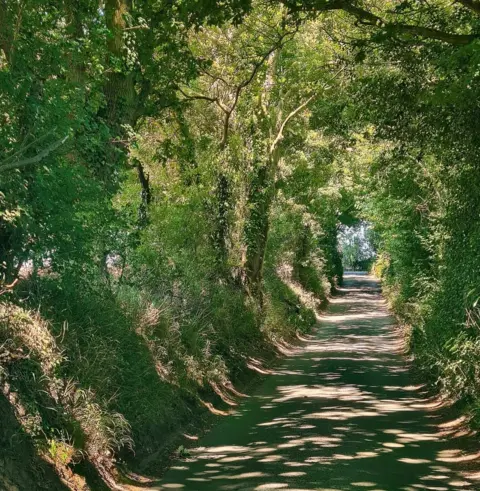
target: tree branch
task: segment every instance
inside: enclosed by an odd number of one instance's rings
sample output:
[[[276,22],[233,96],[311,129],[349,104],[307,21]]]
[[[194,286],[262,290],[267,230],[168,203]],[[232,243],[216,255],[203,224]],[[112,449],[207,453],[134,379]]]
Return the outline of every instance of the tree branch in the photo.
[[[395,33],[408,33],[425,38],[443,41],[453,45],[467,45],[479,36],[473,35],[459,35],[447,33],[436,29],[420,26],[397,23],[389,23],[374,14],[363,9],[346,3],[342,10],[356,17],[361,23],[383,29]]]
[[[0,173],[13,169],[17,169],[23,167],[39,163],[41,161],[51,153],[65,143],[65,142],[69,137],[68,135],[62,139],[58,140],[50,145],[50,146],[43,150],[34,157],[26,158],[22,160],[17,160],[13,162],[6,162],[0,163]]]
[[[228,87],[232,87],[232,86],[226,79],[219,75],[214,74],[203,68],[199,68],[199,71],[204,74],[211,78],[212,80],[217,81],[219,81],[218,80],[222,82]]]
[[[316,96],[316,94],[314,94],[301,104],[295,109],[288,114],[282,123],[276,137],[272,143],[270,147],[269,153],[272,154],[275,150],[278,145],[283,138],[283,132],[285,128],[289,121],[293,118],[307,106]]]
[[[52,130],[46,133],[35,140],[27,144],[26,143],[30,135],[27,135],[22,143],[20,149],[15,152],[9,156],[0,163],[0,166],[2,166],[24,153],[28,149],[33,146],[38,144],[45,139],[57,129],[53,128]]]
[[[219,80],[230,88],[234,88],[233,103],[228,107],[222,102],[219,97],[213,97],[202,94],[188,94],[179,87],[176,87],[182,95],[188,100],[204,100],[216,103],[225,114],[223,122],[222,136],[220,144],[220,148],[225,148],[228,141],[229,128],[231,117],[237,106],[240,98],[241,93],[246,87],[252,83],[259,70],[268,58],[277,50],[282,48],[288,40],[298,32],[298,26],[295,30],[285,32],[279,36],[275,44],[262,55],[258,61],[253,64],[252,70],[246,78],[236,86],[228,82],[222,77],[213,75],[203,68],[200,71],[213,79]]]
[[[217,102],[218,98],[214,97],[207,96],[202,94],[187,94],[184,90],[179,87],[177,87],[177,89],[186,99],[191,100],[204,100],[212,102]]]
[[[11,284],[2,285],[2,289],[0,289],[0,295],[2,295],[12,290],[16,285],[19,281],[19,280],[18,276]]]
[[[401,33],[407,33],[422,37],[422,38],[439,40],[455,46],[461,46],[469,44],[476,39],[478,39],[478,35],[458,35],[446,33],[435,29],[420,26],[396,24],[386,24],[385,29],[391,31]]]
[[[301,111],[314,99],[318,96],[314,94],[288,114],[282,123],[275,139],[270,147],[270,154],[272,154],[275,150],[278,145],[283,138],[283,132],[285,127],[291,119],[297,115]],[[341,74],[344,69],[340,68],[328,81],[323,84],[322,89],[325,89],[328,83],[334,80]]]
[[[218,97],[215,97],[207,96],[203,94],[194,94],[190,95],[186,93],[179,87],[177,87],[177,90],[184,96],[186,100],[205,100],[207,101],[216,103],[220,108],[223,112],[228,113],[229,109],[220,101]]]
[[[478,0],[456,0],[456,1],[464,6],[469,9],[477,13],[478,14],[480,14],[480,1]]]
[[[284,0],[284,3],[289,7],[292,12],[298,11],[319,12],[338,10],[342,10],[352,15],[362,24],[371,26],[395,33],[406,33],[428,39],[434,39],[458,46],[466,45],[479,38],[479,35],[459,34],[454,34],[427,27],[415,25],[391,22],[387,22],[380,17],[367,10],[352,4],[350,0],[314,0],[310,2],[306,2],[299,4],[290,0]],[[480,4],[479,0],[457,0],[466,7],[480,14]]]
[[[254,64],[253,69],[249,76],[237,86],[235,91],[234,100],[227,113],[225,118],[223,134],[221,144],[222,149],[226,146],[228,140],[229,124],[231,116],[237,105],[242,91],[245,88],[253,81],[258,71],[268,58],[276,51],[284,46],[287,41],[289,36],[294,36],[298,31],[298,27],[296,30],[283,33],[280,37],[275,45],[271,47],[268,51],[264,53],[260,60]]]
[[[145,25],[139,25],[135,26],[127,27],[123,28],[123,31],[137,30],[141,29],[142,30],[149,30],[150,28],[149,26]]]

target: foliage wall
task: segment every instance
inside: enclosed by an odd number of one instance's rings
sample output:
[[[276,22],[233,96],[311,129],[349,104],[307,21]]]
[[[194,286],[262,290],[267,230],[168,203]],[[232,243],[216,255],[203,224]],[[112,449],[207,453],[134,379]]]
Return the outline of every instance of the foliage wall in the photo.
[[[321,307],[342,275],[336,240],[342,186],[331,142],[309,125],[310,110],[334,88],[342,62],[335,49],[318,50],[318,44],[329,44],[314,25],[298,21],[280,6],[256,5],[252,13],[243,2],[222,2],[222,9],[210,2],[131,2],[125,0],[49,2],[30,0],[23,2],[0,2],[0,204],[0,387],[26,437],[70,489],[117,487],[126,462],[138,471],[161,472],[159,465],[183,442],[179,434],[197,431],[212,413],[226,415],[240,393],[236,390],[275,359],[294,337],[315,325],[314,310]],[[6,483],[17,477],[1,475]]]
[[[359,215],[374,225],[372,239],[379,255],[375,270],[382,279],[394,310],[411,329],[411,348],[419,365],[444,394],[466,402],[474,415],[478,417],[478,358],[479,354],[478,309],[478,277],[480,262],[478,251],[479,223],[479,186],[480,182],[478,126],[479,116],[478,68],[479,46],[474,32],[478,32],[478,14],[457,5],[445,6],[438,2],[429,6],[421,2],[403,2],[401,8],[413,19],[422,14],[425,23],[452,32],[471,33],[471,41],[461,45],[408,36],[394,37],[386,31],[356,41],[357,62],[346,91],[338,96],[326,116],[331,118],[334,110],[343,116],[333,122],[336,135],[341,134],[350,147],[346,158]]]

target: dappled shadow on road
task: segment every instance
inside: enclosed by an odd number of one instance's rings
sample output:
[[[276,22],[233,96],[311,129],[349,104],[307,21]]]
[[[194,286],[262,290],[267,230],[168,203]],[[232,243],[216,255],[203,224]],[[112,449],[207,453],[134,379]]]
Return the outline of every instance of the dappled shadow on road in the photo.
[[[301,346],[285,362],[266,378],[260,389],[231,416],[209,433],[189,458],[174,465],[156,489],[211,490],[239,491],[244,490],[377,490],[474,490],[480,487],[473,479],[479,454],[473,450],[475,442],[472,434],[464,428],[462,418],[453,419],[452,411],[444,407],[438,399],[428,397],[423,387],[413,383],[409,366],[401,354],[402,343],[380,295],[377,282],[366,276],[350,275],[341,296],[334,299],[327,313],[321,316],[321,322],[315,336],[306,338]]]

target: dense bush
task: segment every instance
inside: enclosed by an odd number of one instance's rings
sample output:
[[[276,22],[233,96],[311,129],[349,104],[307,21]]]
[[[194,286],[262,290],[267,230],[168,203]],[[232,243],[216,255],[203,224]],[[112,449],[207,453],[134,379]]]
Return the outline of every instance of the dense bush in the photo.
[[[344,114],[357,133],[363,124],[364,134],[356,137],[353,165],[361,169],[357,184],[358,207],[361,215],[371,222],[375,232],[374,239],[379,255],[374,270],[381,276],[393,307],[403,321],[411,327],[411,347],[419,366],[425,370],[443,393],[470,403],[473,411],[478,413],[478,313],[477,309],[479,260],[478,250],[480,202],[479,198],[480,172],[477,164],[479,143],[476,127],[480,117],[477,101],[480,97],[476,81],[478,74],[475,68],[479,54],[477,43],[460,48],[426,43],[417,49],[422,63],[404,51],[386,47],[369,54],[353,83],[358,97]],[[370,71],[366,69],[373,60],[382,61],[379,69]]]

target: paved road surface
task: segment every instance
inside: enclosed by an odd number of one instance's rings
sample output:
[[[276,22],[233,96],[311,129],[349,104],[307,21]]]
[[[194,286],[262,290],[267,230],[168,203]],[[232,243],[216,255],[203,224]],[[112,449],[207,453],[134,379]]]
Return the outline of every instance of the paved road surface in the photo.
[[[240,407],[236,416],[227,417],[203,439],[188,461],[179,461],[166,475],[160,486],[161,490],[216,491],[265,491],[270,490],[309,491],[358,490],[377,491],[406,490],[480,490],[480,483],[464,472],[466,463],[471,471],[475,451],[480,445],[460,427],[451,410],[440,408],[437,402],[428,397],[412,378],[408,364],[400,353],[401,343],[392,318],[387,311],[376,281],[366,275],[347,275],[342,295],[334,299],[314,335],[299,347],[296,353],[286,359]]]

